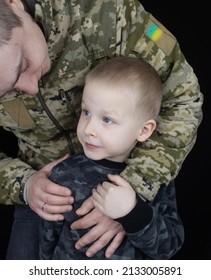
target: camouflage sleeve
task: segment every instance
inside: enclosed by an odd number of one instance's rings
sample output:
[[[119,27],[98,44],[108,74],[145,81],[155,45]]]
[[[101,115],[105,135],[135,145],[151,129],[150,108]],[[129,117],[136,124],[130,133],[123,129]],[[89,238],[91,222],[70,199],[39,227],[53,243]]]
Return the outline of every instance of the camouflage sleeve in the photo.
[[[27,180],[30,176],[36,172],[36,171],[31,168],[30,166],[23,162],[18,159],[14,159],[6,157],[3,153],[0,153],[1,160],[0,161],[0,203],[3,204],[9,205],[16,204],[24,205],[24,202],[21,197],[23,193],[24,187]]]
[[[202,119],[202,112],[203,96],[201,92],[197,78],[192,68],[186,60],[175,37],[160,23],[150,14],[146,12],[138,2],[134,1],[129,1],[131,5],[127,5],[126,12],[121,11],[121,18],[127,18],[121,22],[122,27],[117,29],[121,34],[122,41],[120,49],[120,55],[132,55],[138,58],[142,57],[150,63],[158,72],[163,82],[164,88],[162,107],[157,122],[157,128],[150,139],[141,145],[139,144],[135,147],[128,161],[128,166],[121,174],[134,188],[140,194],[149,201],[153,200],[157,193],[161,184],[167,184],[176,177],[185,159],[191,150],[196,140],[197,130]]]

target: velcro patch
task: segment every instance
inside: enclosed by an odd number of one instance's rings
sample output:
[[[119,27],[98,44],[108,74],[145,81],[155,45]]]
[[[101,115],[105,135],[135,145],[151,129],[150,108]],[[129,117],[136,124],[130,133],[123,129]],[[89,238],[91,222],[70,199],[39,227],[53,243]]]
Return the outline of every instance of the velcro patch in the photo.
[[[17,123],[18,127],[23,128],[31,128],[35,127],[35,124],[29,113],[26,108],[21,98],[17,98],[10,100],[1,102],[6,110]]]
[[[168,55],[171,53],[175,45],[176,41],[175,37],[158,21],[151,15],[150,14],[149,20],[147,24],[145,33],[147,37],[151,39],[152,41]]]

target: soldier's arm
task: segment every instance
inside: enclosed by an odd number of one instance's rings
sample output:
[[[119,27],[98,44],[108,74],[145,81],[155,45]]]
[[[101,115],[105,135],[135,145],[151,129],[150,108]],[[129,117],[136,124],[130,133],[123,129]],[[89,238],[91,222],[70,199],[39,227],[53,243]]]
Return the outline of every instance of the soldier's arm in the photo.
[[[9,205],[16,204],[24,205],[23,194],[25,184],[29,177],[34,174],[37,170],[34,170],[27,164],[23,162],[16,158],[14,159],[10,157],[6,157],[5,153],[0,153],[1,160],[0,161],[0,203],[3,204]]]
[[[169,183],[172,179],[176,177],[181,167],[183,162],[195,143],[197,131],[202,118],[202,110],[203,96],[200,90],[198,80],[191,67],[186,60],[175,37],[152,16],[142,9],[144,8],[134,1],[126,10],[127,24],[123,19],[121,32],[123,40],[121,46],[121,55],[128,55],[145,58],[158,72],[162,80],[164,87],[163,99],[161,111],[157,120],[158,124],[157,128],[150,139],[141,145],[138,144],[134,149],[128,162],[127,168],[120,174],[133,186],[135,190],[148,200],[152,200],[156,195],[160,185]]]
[[[28,165],[18,159],[14,159],[6,157],[3,153],[1,153],[0,170],[0,200],[1,204],[20,204],[24,205],[23,195],[25,190],[27,189],[26,195],[27,201],[31,209],[35,212],[41,217],[47,220],[52,221],[62,220],[64,216],[60,214],[71,210],[72,208],[73,197],[71,195],[71,191],[67,188],[58,185],[49,180],[50,175],[52,167],[62,160],[64,160],[67,155],[59,159],[48,164],[38,171],[34,170]],[[45,202],[45,209],[42,209],[42,206]]]

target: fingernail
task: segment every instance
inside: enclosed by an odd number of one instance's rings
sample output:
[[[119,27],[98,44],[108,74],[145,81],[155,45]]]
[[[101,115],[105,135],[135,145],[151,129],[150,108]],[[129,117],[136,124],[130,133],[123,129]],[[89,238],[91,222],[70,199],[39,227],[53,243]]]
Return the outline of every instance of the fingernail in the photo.
[[[86,252],[86,256],[89,257],[93,256],[92,255],[90,252]]]

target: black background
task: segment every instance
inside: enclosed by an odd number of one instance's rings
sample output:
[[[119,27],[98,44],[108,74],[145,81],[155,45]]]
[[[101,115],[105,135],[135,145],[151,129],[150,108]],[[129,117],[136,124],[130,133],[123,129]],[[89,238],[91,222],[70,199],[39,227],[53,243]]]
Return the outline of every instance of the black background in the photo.
[[[184,259],[196,260],[211,259],[211,212],[210,207],[211,203],[210,192],[210,178],[208,178],[211,153],[211,149],[208,140],[210,138],[208,129],[210,125],[209,119],[211,120],[210,114],[211,110],[208,110],[208,105],[210,101],[210,84],[208,81],[208,74],[210,77],[210,72],[209,68],[211,60],[211,49],[208,40],[210,41],[211,17],[211,13],[208,7],[208,2],[188,2],[179,0],[175,1],[157,0],[143,0],[142,3],[147,11],[149,11],[176,36],[180,44],[182,50],[188,61],[192,66],[199,80],[200,86],[205,98],[203,107],[204,117],[198,131],[198,139],[193,149],[186,159],[176,180],[176,184],[178,205],[178,209],[183,221],[185,229],[185,242],[182,248],[172,259]],[[0,233],[0,259],[4,259],[12,221],[13,207],[0,205],[0,220],[1,224]],[[12,155],[14,155],[17,145],[15,139],[10,135],[0,128],[0,148]]]

